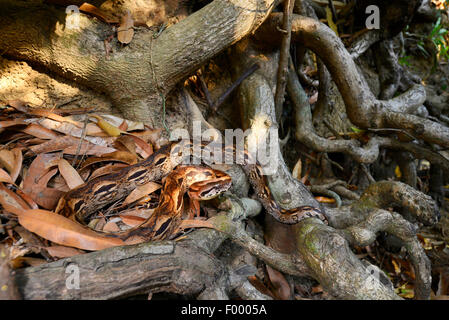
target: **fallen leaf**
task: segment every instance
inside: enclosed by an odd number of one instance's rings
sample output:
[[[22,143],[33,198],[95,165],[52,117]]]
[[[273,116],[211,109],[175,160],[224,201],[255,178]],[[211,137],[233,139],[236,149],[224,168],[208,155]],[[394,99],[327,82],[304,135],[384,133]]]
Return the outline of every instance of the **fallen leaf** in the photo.
[[[15,157],[13,152],[9,150],[5,149],[1,149],[3,150],[0,150],[0,163],[8,172],[12,172],[14,168],[15,164]]]
[[[12,120],[8,120],[0,121],[0,128],[7,128],[13,126],[21,125],[25,125],[27,124],[24,120],[20,119],[14,119]]]
[[[151,181],[143,185],[139,186],[130,193],[126,198],[123,203],[123,205],[126,205],[134,202],[142,198],[147,195],[152,193],[157,190],[161,188],[161,185],[157,183]]]
[[[36,154],[47,153],[57,151],[61,151],[65,154],[69,154],[73,155],[77,154],[80,139],[75,137],[69,136],[63,136],[57,138],[29,148],[32,154]],[[93,155],[101,155],[106,153],[110,153],[115,151],[115,149],[109,147],[98,145],[93,144],[86,141],[83,141],[80,149],[78,153],[80,154]]]
[[[127,120],[123,120],[121,124],[117,127],[121,130],[125,132],[128,130],[128,125],[126,121]]]
[[[108,114],[102,114],[101,117],[113,125],[117,127],[124,126],[124,121],[126,124],[127,129],[122,131],[127,131],[144,130],[145,128],[143,122],[137,121],[133,121],[112,115]]]
[[[325,203],[335,203],[335,199],[321,196],[316,196],[315,198],[318,202]]]
[[[117,127],[111,124],[99,116],[97,115],[91,115],[97,119],[97,123],[96,124],[105,132],[110,136],[115,137],[117,137],[121,135],[122,131]]]
[[[102,156],[102,155],[111,153],[116,151],[116,149],[99,145],[83,142],[80,149],[78,149],[78,145],[73,145],[66,148],[61,151],[65,154],[76,155],[91,155]]]
[[[127,135],[122,135],[116,139],[113,145],[118,150],[127,151],[133,154],[134,155],[136,155],[136,144],[133,139],[133,138]]]
[[[24,193],[21,189],[17,189],[16,191],[17,195],[21,197],[27,204],[31,209],[38,209],[38,205],[36,203],[28,194]]]
[[[60,158],[58,164],[58,168],[61,174],[65,180],[67,184],[70,189],[73,189],[85,183],[84,182],[83,180],[76,170],[72,167],[68,161],[62,158]]]
[[[140,225],[148,219],[146,219],[138,216],[126,215],[128,216],[123,215],[119,215],[122,220],[122,222],[131,227],[136,227]]]
[[[48,181],[56,174],[58,170],[57,168],[50,170],[52,163],[57,166],[57,161],[61,158],[61,154],[39,154],[31,164],[23,182],[23,191],[29,195],[37,204],[47,209],[51,209],[55,208],[60,198],[64,193],[54,188],[48,188],[47,185]]]
[[[53,257],[58,258],[65,258],[85,253],[84,252],[84,251],[70,247],[57,245],[56,245],[51,246],[43,248]]]
[[[95,6],[88,3],[83,3],[79,8],[80,11],[95,17],[100,20],[106,23],[113,24],[117,24],[120,22],[116,19],[108,17],[106,13],[103,12]]]
[[[293,292],[292,291],[289,284],[285,278],[283,274],[267,265],[266,266],[267,273],[270,281],[271,286],[271,290],[276,298],[280,300],[289,300],[291,297]]]
[[[24,211],[19,217],[19,223],[25,228],[50,241],[63,245],[77,248],[85,250],[100,250],[111,247],[123,245],[125,243],[120,239],[111,237],[103,236],[87,228],[76,222],[50,211],[44,210],[36,209]]]
[[[130,134],[126,136],[129,137],[134,140],[134,141],[138,148],[137,147],[137,152],[144,158],[146,158],[152,154],[153,154],[153,146],[150,144],[149,144],[142,139],[138,137],[133,134]],[[141,152],[139,149],[139,148],[142,150]]]
[[[14,183],[11,177],[7,172],[0,168],[0,182],[6,182],[4,183],[14,184]]]
[[[42,119],[38,122],[44,127],[76,138],[81,138],[83,134],[83,128],[79,128],[69,123],[63,123],[55,121],[48,119]],[[110,144],[107,140],[112,138],[108,137],[99,127],[92,123],[88,123],[86,127],[86,135],[83,140],[85,140],[93,144],[103,146],[107,146]],[[89,131],[97,131],[101,131],[102,135],[101,137],[94,133]],[[95,125],[96,129],[92,130],[91,126]],[[96,135],[93,137],[86,136],[90,134],[91,135]]]
[[[302,162],[301,158],[299,158],[294,167],[292,171],[292,176],[297,179],[300,180],[301,180],[302,166]]]
[[[9,189],[4,186],[3,183],[0,183],[0,203],[5,210],[9,212],[13,213],[19,216],[25,211],[31,208],[30,207],[21,197],[20,197],[15,193]]]
[[[134,22],[131,15],[130,11],[128,9],[127,13],[120,18],[120,24],[117,30],[117,38],[119,42],[123,44],[127,44],[130,43],[133,37],[134,33]]]
[[[313,104],[317,102],[318,98],[318,91],[314,93],[309,99],[309,104]]]
[[[7,104],[15,109],[20,112],[24,113],[28,113],[29,108],[26,103],[21,100],[11,100],[7,102]]]
[[[12,180],[15,182],[20,174],[21,168],[22,170],[22,165],[23,159],[22,152],[20,148],[15,148],[11,150],[13,154],[14,158],[14,163],[12,171],[10,173]]]
[[[115,232],[120,231],[120,229],[114,221],[108,221],[104,226],[102,230],[105,232]]]
[[[75,121],[68,117],[64,117],[46,109],[34,109],[30,108],[28,113],[37,116],[48,118],[52,120],[58,121],[61,122],[66,122],[74,125],[77,127],[81,128],[83,127],[83,123],[76,121]]]
[[[265,285],[260,279],[255,276],[248,276],[248,280],[251,284],[254,287],[260,292],[265,295],[272,297],[273,299],[275,298],[273,294]]]
[[[20,130],[20,131],[41,139],[49,140],[57,138],[59,135],[53,131],[44,127],[43,126],[39,124],[31,123],[26,127]]]

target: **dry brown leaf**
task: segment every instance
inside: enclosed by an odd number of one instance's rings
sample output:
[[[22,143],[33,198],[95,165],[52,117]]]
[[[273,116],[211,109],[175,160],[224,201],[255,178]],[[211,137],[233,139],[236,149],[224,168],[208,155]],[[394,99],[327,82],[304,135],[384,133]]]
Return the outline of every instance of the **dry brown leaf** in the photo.
[[[123,44],[127,44],[131,42],[134,34],[134,21],[132,18],[130,11],[126,11],[128,12],[120,18],[120,24],[117,30],[117,38],[119,42]]]
[[[4,170],[0,168],[0,182],[6,182],[4,183],[14,184],[14,183],[10,175]]]
[[[61,158],[61,154],[39,154],[31,164],[23,182],[23,191],[29,195],[37,204],[47,209],[51,209],[55,208],[63,192],[52,188],[48,188],[47,185],[48,181],[57,173],[58,169],[49,170],[52,165],[57,165],[57,161]]]
[[[70,146],[78,143],[79,139],[76,138],[71,136],[63,136],[56,138],[38,145],[30,147],[30,151],[32,151],[32,154],[38,154],[51,152],[58,151],[62,150]]]
[[[102,156],[102,155],[111,153],[116,151],[116,149],[99,145],[96,145],[89,143],[84,142],[79,150],[77,145],[73,145],[66,148],[61,151],[65,154],[76,155],[91,155]]]
[[[181,220],[178,230],[180,230],[190,228],[207,228],[214,229],[214,225],[213,222],[207,220],[191,219],[184,219],[186,220]],[[177,231],[173,232],[176,233],[176,232]]]
[[[266,268],[267,272],[271,285],[271,290],[276,298],[282,300],[288,300],[291,298],[292,294],[291,289],[289,284],[283,275],[283,274],[267,265]]]
[[[12,213],[16,214],[17,216],[21,215],[24,211],[30,209],[29,205],[19,196],[15,193],[9,189],[4,186],[3,183],[0,183],[0,203],[5,210]]]
[[[260,292],[265,295],[272,297],[273,299],[275,298],[273,294],[265,285],[260,279],[255,276],[248,276],[248,280],[251,284],[254,287]]]
[[[76,170],[72,167],[68,161],[62,158],[60,158],[58,163],[58,167],[60,172],[67,184],[70,189],[73,189],[85,183],[83,180]]]
[[[129,137],[134,140],[134,142],[137,146],[137,147],[141,149],[141,152],[138,148],[137,151],[143,158],[146,158],[152,154],[153,154],[153,148],[151,144],[149,144],[142,139],[138,137],[133,134],[128,134],[127,137]]]
[[[292,172],[292,176],[297,179],[300,180],[301,180],[302,168],[302,162],[301,158],[299,158],[294,167]]]
[[[41,139],[49,140],[57,138],[59,135],[53,131],[44,127],[39,124],[31,123],[26,127],[20,130],[20,131]]]
[[[121,124],[117,127],[121,130],[125,132],[128,130],[128,125],[126,120],[123,120]]]
[[[116,149],[124,151],[127,151],[133,154],[134,155],[136,155],[136,143],[135,143],[133,138],[128,135],[122,135],[115,140],[114,144],[113,144]]]
[[[53,246],[43,248],[53,257],[58,258],[64,258],[73,256],[85,253],[84,251],[70,247],[57,245],[53,245]]]
[[[12,172],[14,170],[15,162],[15,157],[13,152],[9,150],[3,149],[1,150],[0,151],[0,163],[8,172]]]
[[[138,216],[126,215],[120,215],[120,217],[122,220],[122,222],[131,227],[135,227],[140,225],[148,219],[146,219]]]
[[[103,12],[95,6],[88,3],[83,3],[79,8],[80,11],[95,17],[100,20],[106,23],[113,24],[118,24],[119,22],[118,20],[114,18],[108,17],[106,13]]]
[[[105,232],[115,232],[120,231],[120,229],[117,224],[113,221],[109,221],[104,225],[103,230]]]
[[[117,238],[103,236],[87,228],[76,222],[50,211],[37,209],[24,211],[19,217],[19,223],[25,228],[50,241],[63,245],[77,248],[85,250],[100,250],[111,247],[123,245],[123,241]]]
[[[312,104],[316,103],[318,99],[318,91],[314,93],[309,99],[309,103]]]
[[[161,147],[160,146],[159,144],[161,139],[162,129],[148,129],[142,132],[135,132],[131,135],[138,137],[144,141],[150,143],[157,148]]]
[[[28,113],[29,108],[26,103],[20,100],[11,100],[7,102],[8,105],[12,107],[18,111],[25,113]]]
[[[38,209],[38,205],[36,203],[28,194],[24,193],[21,189],[17,189],[16,191],[17,195],[21,197],[28,205],[31,209]]]
[[[123,203],[123,205],[126,205],[134,202],[142,198],[147,195],[152,193],[157,190],[161,188],[161,185],[157,183],[151,181],[143,185],[139,186],[130,193],[126,198]]]
[[[21,125],[25,125],[27,124],[24,120],[20,119],[14,119],[12,120],[8,120],[0,121],[0,128],[7,128],[13,126]]]
[[[58,151],[62,150],[64,154],[69,154],[74,155],[78,153],[78,145],[81,139],[70,136],[63,136],[57,138],[29,148],[32,154],[38,154],[51,152]],[[83,141],[80,149],[78,154],[95,155],[101,155],[106,153],[110,153],[115,151],[115,149],[109,147],[98,145],[93,144],[86,141]]]
[[[14,157],[14,165],[12,170],[10,173],[12,180],[15,182],[20,174],[22,167],[23,158],[21,149],[19,148],[15,148],[10,151],[13,153]]]
[[[131,227],[135,227],[138,226],[144,222],[154,214],[155,210],[156,209],[137,208],[133,208],[135,209],[125,210],[127,211],[122,211],[119,216],[121,218],[122,222]]]
[[[39,119],[39,124],[48,129],[56,131],[76,138],[80,138],[83,134],[83,128],[79,128],[69,123],[63,123],[55,121],[48,119]],[[84,139],[96,145],[106,146],[109,144],[108,139],[111,139],[111,137],[108,137],[99,127],[92,123],[88,123],[86,127],[86,135]],[[101,135],[94,133],[100,131]],[[96,129],[92,129],[92,125],[96,127]]]
[[[61,122],[66,122],[74,125],[79,128],[83,128],[83,123],[76,121],[75,121],[70,118],[64,117],[46,109],[32,109],[30,108],[28,113],[37,116],[48,118],[52,120],[58,121]]]
[[[316,196],[315,198],[318,202],[325,203],[335,203],[335,199],[321,196]]]

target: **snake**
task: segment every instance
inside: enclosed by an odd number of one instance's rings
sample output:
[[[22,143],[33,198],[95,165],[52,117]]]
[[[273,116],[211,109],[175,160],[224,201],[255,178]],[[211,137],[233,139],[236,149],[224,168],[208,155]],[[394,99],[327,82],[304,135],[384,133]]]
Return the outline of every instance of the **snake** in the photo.
[[[123,198],[136,188],[149,182],[165,179],[163,186],[159,203],[153,214],[140,225],[122,232],[117,232],[116,236],[125,239],[135,236],[153,240],[166,239],[179,224],[182,216],[184,194],[188,194],[189,198],[196,200],[205,200],[213,198],[228,190],[232,183],[231,177],[225,173],[205,165],[188,165],[192,160],[194,154],[205,154],[204,152],[214,155],[221,152],[225,157],[236,156],[235,148],[221,147],[217,144],[193,141],[189,139],[185,139],[177,141],[173,141],[157,150],[143,161],[126,167],[116,172],[94,178],[82,185],[67,192],[59,201],[56,212],[68,216],[74,216],[78,221],[85,223],[86,219],[95,212],[113,202]],[[267,184],[266,178],[261,167],[257,161],[250,161],[250,154],[245,150],[243,160],[242,167],[257,197],[267,212],[280,222],[286,224],[295,224],[307,218],[316,217],[324,223],[328,224],[327,218],[319,208],[308,206],[301,206],[291,209],[284,209],[275,201]]]

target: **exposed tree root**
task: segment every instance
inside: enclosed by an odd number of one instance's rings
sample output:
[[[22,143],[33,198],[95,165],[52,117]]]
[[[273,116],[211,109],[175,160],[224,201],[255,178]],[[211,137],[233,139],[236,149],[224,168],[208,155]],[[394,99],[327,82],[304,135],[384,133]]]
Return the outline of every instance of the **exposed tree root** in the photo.
[[[402,113],[415,109],[423,104],[425,100],[425,92],[421,85],[416,85],[401,95],[389,100],[379,100],[375,97],[358,71],[353,59],[340,40],[331,29],[314,19],[294,15],[292,26],[292,40],[301,42],[313,51],[323,60],[339,90],[345,102],[347,114],[352,123],[362,128],[394,128],[406,130],[413,136],[424,140],[430,143],[435,143],[445,147],[449,147],[449,128],[433,121],[410,114]],[[266,41],[276,42],[276,26],[280,25],[282,13],[272,13],[265,23],[259,29],[258,36]]]

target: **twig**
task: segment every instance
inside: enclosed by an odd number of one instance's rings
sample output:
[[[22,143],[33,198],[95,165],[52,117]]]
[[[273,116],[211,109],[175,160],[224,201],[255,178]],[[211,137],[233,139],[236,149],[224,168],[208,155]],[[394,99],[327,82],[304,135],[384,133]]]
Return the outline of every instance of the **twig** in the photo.
[[[323,122],[330,131],[335,135],[337,139],[342,138],[343,138],[341,134],[336,130],[332,127],[332,125],[327,121],[329,120],[323,119]]]
[[[213,105],[212,108],[213,112],[217,112],[218,108],[226,99],[241,83],[241,82],[257,70],[260,67],[256,64],[254,64],[235,81],[218,99]]]
[[[87,130],[87,125],[89,116],[86,113],[85,117],[82,132],[79,143],[78,144],[74,159],[73,159],[72,163],[72,167],[74,166],[76,161],[77,161],[79,154],[81,150],[81,147],[86,135]]]
[[[336,24],[337,20],[337,16],[335,8],[332,0],[327,1],[329,2],[329,6],[332,13],[333,19]]]
[[[368,179],[371,184],[376,183],[376,181],[372,176],[367,167],[366,164],[361,163],[360,166],[360,167]]]
[[[208,104],[210,108],[213,108],[213,102],[209,91],[202,75],[200,74],[198,74],[198,79],[200,83],[202,89],[206,98]]]
[[[283,33],[282,37],[279,60],[279,65],[277,75],[277,81],[275,97],[275,103],[276,119],[279,124],[282,113],[282,107],[284,100],[285,89],[286,83],[286,79],[288,64],[291,35],[292,13],[293,13],[294,1],[292,0],[285,0],[284,3],[283,20],[282,33]]]

